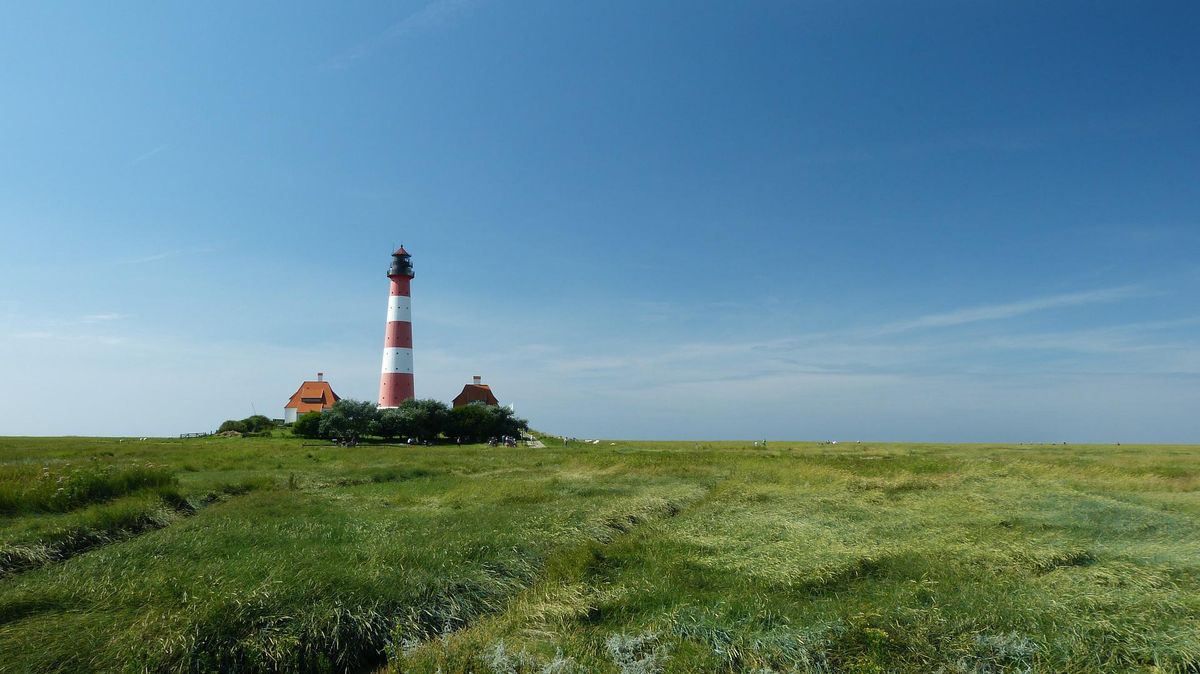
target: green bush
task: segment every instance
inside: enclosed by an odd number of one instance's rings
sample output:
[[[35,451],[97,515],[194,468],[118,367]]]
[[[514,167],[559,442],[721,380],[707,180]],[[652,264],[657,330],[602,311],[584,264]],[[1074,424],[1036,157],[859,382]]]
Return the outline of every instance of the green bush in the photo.
[[[300,416],[292,426],[292,435],[305,438],[323,438],[354,441],[370,436],[386,439],[407,438],[432,442],[444,437],[471,443],[506,436],[515,437],[529,428],[527,422],[519,418],[508,408],[475,404],[451,410],[444,402],[431,399],[416,399],[404,401],[398,408],[378,409],[374,402],[343,399],[321,413],[311,412]],[[270,428],[273,422],[260,415],[241,420],[231,420],[222,424],[220,431],[235,430],[245,434],[255,433],[260,428]]]
[[[413,399],[404,401],[398,409],[405,415],[410,424],[408,431],[410,437],[423,441],[432,441],[448,430],[449,414],[449,407],[440,401],[431,399]]]
[[[341,399],[322,413],[319,426],[320,432],[323,437],[345,440],[357,440],[371,433],[377,421],[379,412],[375,404],[370,402],[347,399]]]
[[[377,411],[377,417],[372,428],[372,434],[387,439],[412,436],[413,425],[411,417],[405,409],[385,409]]]
[[[255,414],[241,421],[245,427],[245,432],[258,433],[267,432],[274,428],[275,424],[271,419],[263,415]]]
[[[221,432],[234,431],[245,434],[256,433],[267,433],[275,427],[275,422],[263,415],[256,414],[241,420],[227,420],[220,425],[217,432]]]
[[[304,438],[321,438],[320,429],[322,414],[318,412],[309,412],[299,416],[292,426],[292,431],[294,435]]]
[[[479,442],[492,438],[500,438],[505,436],[518,437],[520,433],[528,428],[527,422],[515,416],[510,408],[487,405],[482,403],[472,403],[450,410],[445,431],[447,437],[458,438],[466,442]]]

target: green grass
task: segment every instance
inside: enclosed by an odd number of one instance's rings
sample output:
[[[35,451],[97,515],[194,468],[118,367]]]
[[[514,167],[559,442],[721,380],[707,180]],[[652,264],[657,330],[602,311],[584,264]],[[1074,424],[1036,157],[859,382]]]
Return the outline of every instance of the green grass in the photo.
[[[40,468],[29,463],[7,464],[0,468],[0,515],[11,515],[21,513],[55,513],[68,512],[91,504],[104,502],[142,490],[175,486],[175,479],[170,472],[161,467],[150,465],[119,466],[98,462],[95,457],[81,466],[43,464]]]
[[[16,506],[0,511],[0,672],[148,671],[655,672],[1200,672],[1200,449],[1193,447],[865,445],[622,442],[540,449],[468,447],[331,447],[278,438],[131,441],[0,438],[0,491]],[[44,474],[79,480],[81,497],[45,500]],[[154,479],[132,478],[134,470],[151,470]]]

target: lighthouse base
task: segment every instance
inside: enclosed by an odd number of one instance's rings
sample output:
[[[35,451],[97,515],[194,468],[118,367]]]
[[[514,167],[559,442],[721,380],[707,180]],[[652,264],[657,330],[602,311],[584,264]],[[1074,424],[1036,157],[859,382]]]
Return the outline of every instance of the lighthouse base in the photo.
[[[413,377],[412,373],[385,373],[381,376],[380,389],[380,395],[378,403],[378,408],[395,408],[405,401],[415,398]]]

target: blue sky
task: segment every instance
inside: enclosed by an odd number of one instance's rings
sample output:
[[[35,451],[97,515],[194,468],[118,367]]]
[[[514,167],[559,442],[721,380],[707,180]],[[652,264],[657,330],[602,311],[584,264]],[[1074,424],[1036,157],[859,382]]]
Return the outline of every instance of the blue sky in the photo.
[[[1200,442],[1200,8],[1188,2],[607,2],[418,0],[386,3],[11,3],[0,9],[0,234],[0,356],[7,382],[0,390],[6,434],[167,434],[204,430],[254,410],[276,416],[301,380],[322,369],[343,397],[375,398],[382,345],[388,253],[401,242],[414,254],[414,338],[417,395],[448,400],[476,373],[540,429],[584,437]]]

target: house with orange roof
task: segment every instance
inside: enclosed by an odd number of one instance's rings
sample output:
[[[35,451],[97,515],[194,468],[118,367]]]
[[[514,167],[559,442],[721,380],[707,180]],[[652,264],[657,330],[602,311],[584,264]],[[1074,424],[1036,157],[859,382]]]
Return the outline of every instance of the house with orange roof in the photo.
[[[498,406],[499,402],[489,386],[481,383],[481,376],[476,375],[473,379],[473,383],[466,384],[460,394],[453,399],[453,407],[458,408],[473,403],[477,402],[493,406]]]
[[[304,381],[299,388],[291,397],[284,409],[284,423],[294,423],[300,415],[311,412],[320,412],[334,405],[340,398],[332,389],[329,383],[323,380],[323,372],[318,372],[316,381]]]

